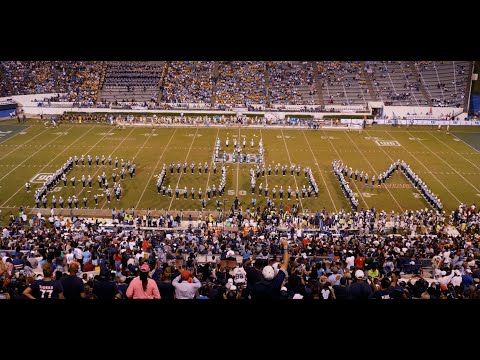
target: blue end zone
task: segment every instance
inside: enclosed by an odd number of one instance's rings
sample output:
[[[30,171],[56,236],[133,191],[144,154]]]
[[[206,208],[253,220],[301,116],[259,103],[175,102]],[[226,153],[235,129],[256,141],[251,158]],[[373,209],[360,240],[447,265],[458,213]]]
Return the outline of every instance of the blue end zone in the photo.
[[[24,130],[28,127],[26,126],[5,125],[0,125],[0,143],[3,143],[15,134]]]

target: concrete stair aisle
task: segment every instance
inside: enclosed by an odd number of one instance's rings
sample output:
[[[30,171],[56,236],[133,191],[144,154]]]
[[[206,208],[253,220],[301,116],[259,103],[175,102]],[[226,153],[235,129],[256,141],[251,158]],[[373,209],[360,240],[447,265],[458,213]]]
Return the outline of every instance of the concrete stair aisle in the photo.
[[[325,106],[325,105],[322,88],[321,83],[319,79],[318,72],[318,66],[317,61],[312,61],[313,72],[315,87],[316,85],[317,94],[319,103],[321,106]]]
[[[211,100],[210,100],[212,109],[214,107],[216,103],[216,99],[217,83],[219,76],[219,72],[220,62],[216,61],[214,61],[213,71],[212,78],[213,76],[212,95]]]
[[[432,101],[430,97],[427,93],[424,86],[423,81],[420,81],[419,89],[422,94],[424,98],[427,102],[428,106],[432,106]],[[416,67],[413,61],[410,61],[409,63],[412,70],[415,76],[415,78],[417,81],[420,76]]]
[[[99,102],[101,102],[102,96],[103,86],[108,66],[108,62],[104,62],[101,77],[99,83],[97,97],[96,101]]]
[[[266,60],[264,63],[264,70],[265,88],[266,102],[266,106],[269,107],[271,106],[270,95],[270,82],[268,68],[269,68],[269,64]]]
[[[470,92],[470,88],[472,80],[471,76],[473,72],[474,61],[471,61],[469,65],[468,74],[468,80],[466,83],[465,95],[463,107],[464,111],[467,112],[469,111],[468,107],[469,101],[471,95]]]
[[[369,91],[369,93],[367,97],[366,95],[367,100],[372,101],[377,101],[376,97],[375,96],[375,91],[373,87],[373,85],[371,81],[371,78],[368,73],[364,70],[365,68],[365,62],[363,61],[361,62],[362,70],[362,77],[366,84]]]
[[[162,98],[163,94],[163,86],[164,78],[167,73],[170,62],[166,61],[163,61],[163,69],[162,74],[159,80],[158,85],[158,90],[156,94],[156,98],[158,102],[160,102]]]

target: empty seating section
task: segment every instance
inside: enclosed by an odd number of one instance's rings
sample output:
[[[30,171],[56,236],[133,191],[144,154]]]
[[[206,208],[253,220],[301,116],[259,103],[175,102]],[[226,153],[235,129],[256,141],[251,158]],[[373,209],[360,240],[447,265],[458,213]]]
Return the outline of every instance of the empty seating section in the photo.
[[[317,93],[314,84],[313,67],[311,62],[288,61],[267,62],[267,69],[269,77],[269,83],[270,101],[272,104],[293,105],[311,105],[318,104]]]
[[[90,103],[96,101],[101,79],[106,67],[106,62],[98,61],[4,61],[0,63],[0,96],[22,95],[29,94],[62,93],[67,94],[60,97],[56,97],[54,101],[71,101],[85,103]]]
[[[265,72],[265,62],[254,61],[239,62],[241,61],[234,61],[230,62],[221,62],[219,65],[219,74],[216,86],[216,104],[232,104],[244,106],[251,104],[258,104],[265,105],[266,103],[264,70]]]
[[[159,83],[165,66],[165,62],[152,61],[126,62],[121,62],[109,62],[106,72],[101,95],[101,101],[118,102],[139,102],[156,101],[159,88]]]
[[[464,105],[466,90],[470,80],[470,63],[466,61],[420,61],[415,63],[418,73],[428,95],[431,99],[433,106],[456,106],[460,107]]]
[[[387,105],[422,106],[428,105],[427,101],[421,92],[420,84],[410,63],[404,62],[384,61],[380,62],[376,61],[370,61],[365,63],[365,70],[370,78],[373,88],[375,92],[374,97],[376,101],[382,101]]]
[[[171,61],[168,65],[163,81],[162,90],[162,102],[171,103],[210,103],[213,92],[213,83],[212,76],[214,61]]]
[[[367,105],[367,101],[370,100],[368,88],[365,80],[362,75],[362,66],[360,62],[323,61],[317,63],[318,78],[322,89],[323,99],[326,105]]]

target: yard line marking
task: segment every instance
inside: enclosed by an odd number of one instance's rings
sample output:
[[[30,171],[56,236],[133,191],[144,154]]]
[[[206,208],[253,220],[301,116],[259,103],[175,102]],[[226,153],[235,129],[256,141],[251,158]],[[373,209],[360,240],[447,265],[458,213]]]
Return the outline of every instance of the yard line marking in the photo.
[[[211,162],[210,161],[211,166],[210,166],[207,178],[207,181],[205,190],[205,194],[206,194],[209,183],[209,180],[212,172],[213,172],[212,168],[214,163],[214,158],[216,143],[217,138],[218,138],[220,128],[221,127],[217,128],[217,133],[215,138],[214,145]]]
[[[478,192],[480,192],[480,190],[477,188],[470,182],[464,177],[455,169],[447,162],[444,160],[423,143],[417,140],[417,142],[419,142],[423,146],[430,152],[440,159],[440,160],[446,164],[462,178]]]
[[[279,129],[281,130],[282,136],[287,153],[289,160],[290,165],[292,164],[290,155],[286,142],[285,137],[283,132],[283,128]],[[299,197],[299,199],[302,209],[302,213],[304,213],[303,203],[302,202],[301,197]],[[298,187],[297,181],[295,176],[294,175],[294,179],[297,189]]]
[[[132,130],[126,136],[115,148],[109,155],[110,156],[119,148],[124,141],[128,138],[135,128],[132,128]],[[92,179],[95,179],[95,175],[104,167],[100,166],[98,168],[92,176]],[[79,198],[80,194],[87,188],[82,188],[78,194],[77,193],[76,197]],[[108,133],[107,132],[99,141],[103,139]],[[91,151],[95,146],[95,145],[87,152],[87,153]],[[105,201],[107,201],[106,198]]]
[[[419,161],[406,147],[404,147],[405,151],[411,155],[417,162],[418,163],[422,165],[427,171],[429,173],[445,188],[450,195],[452,195],[458,203],[462,203],[444,184],[438,179],[430,169],[425,166],[423,162]],[[396,140],[389,132],[385,130],[385,133],[391,137],[392,139]]]
[[[144,147],[147,142],[152,136],[155,130],[156,129],[151,129],[151,133],[150,134],[147,138],[143,144],[132,159],[132,164],[134,161],[133,162],[140,152]],[[103,209],[107,203],[106,200],[100,209]]]
[[[307,144],[313,157],[320,174],[327,190],[328,194],[335,209],[335,212],[337,212],[337,208],[332,197],[330,192],[327,186],[327,184],[322,173],[322,171],[319,166],[316,157],[304,132],[303,130],[302,132],[305,138]]]
[[[184,162],[187,162],[189,154],[192,148],[194,142],[197,137],[197,132],[198,134],[199,127],[197,127],[196,130],[195,134],[194,134],[192,142],[188,151]],[[181,178],[183,174],[183,172],[180,172],[180,175],[177,182],[175,189],[171,189],[174,191],[178,186]],[[169,212],[171,208],[172,203],[175,196],[176,195],[172,194],[171,202],[167,211]]]
[[[452,133],[450,133],[450,135],[464,143],[464,144],[470,146],[474,151],[475,149],[475,153],[472,153],[472,155],[474,155],[480,153],[480,151],[474,148],[473,146],[466,142],[461,139],[457,136]],[[456,131],[459,132],[461,131]],[[473,134],[475,134],[474,132]]]
[[[45,145],[44,145],[34,153],[28,157],[15,167],[9,172],[3,176],[0,180],[1,181],[11,173],[17,169],[19,167],[25,162],[32,157],[36,155],[49,144],[54,141],[58,139],[59,137],[63,135],[63,132],[62,135],[59,135],[55,138]],[[71,129],[73,127],[70,127],[67,131]]]
[[[359,189],[355,181],[352,182],[357,190],[358,195],[362,198],[362,200],[365,204],[367,208],[370,208],[364,198],[361,191]],[[334,146],[329,138],[326,134],[325,130],[322,129],[323,132],[325,137],[326,137],[332,147],[341,161],[343,162],[343,161],[340,156],[340,155],[337,150]]]
[[[92,126],[91,128],[73,142],[68,146],[66,147],[46,164],[38,171],[41,172],[52,162],[61,155],[75,143],[88,134],[88,132],[92,130],[93,128]],[[10,198],[6,200],[2,207],[24,188],[22,185]]]
[[[458,152],[449,146],[440,139],[433,135],[433,133],[430,133],[430,135],[440,142],[445,145],[450,149],[461,156],[464,159],[474,166],[476,168],[480,170],[480,167],[476,165],[469,160]]]
[[[175,129],[170,138],[168,142],[164,148],[162,153],[159,158],[154,168],[153,169],[149,179],[145,186],[139,199],[136,205],[135,204],[135,208],[139,208],[138,207],[151,180],[157,168],[160,161],[163,157],[164,154],[175,134],[178,128],[175,128]]]
[[[363,153],[358,147],[356,143],[352,140],[346,131],[344,131],[344,132],[357,149],[362,155],[374,172],[377,177],[378,177],[378,174],[374,168],[366,157]],[[390,195],[400,209],[403,214],[404,210],[397,201],[396,199],[387,187],[386,188],[387,190]]]
[[[18,145],[11,144],[13,145],[10,146],[16,146],[14,149],[1,157],[0,160],[4,159],[7,156],[26,144],[41,135],[49,129],[47,129],[42,132],[36,135],[22,144]],[[10,138],[4,141],[9,140],[13,138],[13,136]]]
[[[239,173],[239,164],[240,162],[238,160],[237,165],[236,183],[236,191],[235,195],[238,196],[238,191],[239,183],[238,179]],[[239,145],[241,140],[240,131],[240,127],[238,127],[238,143]],[[234,151],[235,153],[235,148]]]
[[[0,144],[2,144],[7,141],[12,139],[16,136],[30,128],[32,126],[29,126],[25,129],[17,132],[17,133],[10,137],[5,139],[6,140],[1,141]],[[9,145],[4,145],[7,146]],[[13,144],[12,145],[13,147]]]
[[[265,178],[266,186],[268,186],[268,170],[266,170],[265,173]],[[265,167],[265,148],[264,146],[263,160],[263,164]],[[263,143],[263,137],[262,130],[260,127],[260,136]]]

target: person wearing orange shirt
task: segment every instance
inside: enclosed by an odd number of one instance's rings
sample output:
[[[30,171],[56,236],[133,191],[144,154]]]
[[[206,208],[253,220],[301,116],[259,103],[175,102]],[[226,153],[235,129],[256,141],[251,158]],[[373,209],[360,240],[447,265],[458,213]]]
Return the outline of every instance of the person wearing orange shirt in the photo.
[[[363,255],[362,253],[359,253],[355,259],[354,264],[356,269],[363,269],[366,259]]]

